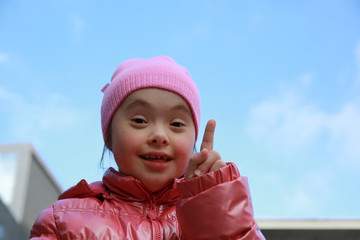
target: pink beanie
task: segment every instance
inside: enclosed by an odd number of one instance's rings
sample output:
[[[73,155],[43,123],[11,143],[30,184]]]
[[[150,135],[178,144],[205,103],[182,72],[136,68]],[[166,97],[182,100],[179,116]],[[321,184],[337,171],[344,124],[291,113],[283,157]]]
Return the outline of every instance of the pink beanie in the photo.
[[[104,141],[106,141],[111,120],[117,109],[127,96],[134,91],[144,88],[158,88],[168,90],[178,94],[186,100],[191,110],[197,138],[198,134],[200,119],[200,96],[198,90],[189,73],[185,68],[179,65],[169,57],[160,56],[149,59],[131,59],[121,63],[112,76],[110,84],[106,84],[102,90],[104,94],[101,109],[101,122]]]

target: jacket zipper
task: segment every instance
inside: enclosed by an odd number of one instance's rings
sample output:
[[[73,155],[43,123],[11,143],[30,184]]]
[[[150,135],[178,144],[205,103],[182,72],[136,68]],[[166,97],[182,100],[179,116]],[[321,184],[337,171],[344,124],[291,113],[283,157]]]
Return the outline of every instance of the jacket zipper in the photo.
[[[151,219],[151,222],[153,226],[154,236],[154,240],[161,240],[160,224],[158,220],[156,219]],[[154,196],[152,196],[151,201],[151,209],[156,211],[156,202]],[[163,189],[163,191],[158,195],[162,196],[164,192],[168,191],[171,187],[172,189],[172,185],[170,185]],[[156,199],[159,200],[159,198]],[[159,214],[158,211],[157,213]]]
[[[159,225],[159,224],[157,220],[152,220],[152,223],[154,227],[154,240],[161,240]]]

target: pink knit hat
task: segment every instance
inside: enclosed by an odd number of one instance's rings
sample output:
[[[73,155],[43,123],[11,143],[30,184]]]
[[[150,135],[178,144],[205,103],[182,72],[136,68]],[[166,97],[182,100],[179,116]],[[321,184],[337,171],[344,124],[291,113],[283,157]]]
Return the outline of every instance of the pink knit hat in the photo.
[[[110,84],[106,84],[102,90],[104,93],[101,110],[101,122],[104,141],[106,141],[111,120],[117,109],[127,96],[134,91],[144,88],[158,88],[168,90],[178,94],[186,100],[191,110],[196,132],[196,139],[198,134],[200,119],[200,96],[198,90],[189,73],[185,68],[179,65],[171,58],[163,56],[159,56],[151,59],[131,59],[121,63],[112,76]]]

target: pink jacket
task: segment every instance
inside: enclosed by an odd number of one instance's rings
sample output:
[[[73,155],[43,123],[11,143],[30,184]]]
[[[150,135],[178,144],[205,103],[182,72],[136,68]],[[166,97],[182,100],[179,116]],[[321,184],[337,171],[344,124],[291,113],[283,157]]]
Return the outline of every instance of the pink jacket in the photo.
[[[246,239],[250,240],[265,239],[261,233],[258,226],[253,218],[253,209],[246,177],[241,177],[235,165],[230,163],[225,167],[187,181],[176,179],[162,190],[157,193],[152,193],[147,190],[140,181],[129,176],[125,176],[110,167],[104,175],[103,182],[96,182],[89,185],[84,179],[59,196],[59,200],[41,213],[35,222],[31,231],[31,239],[137,239],[141,240],[152,239]]]

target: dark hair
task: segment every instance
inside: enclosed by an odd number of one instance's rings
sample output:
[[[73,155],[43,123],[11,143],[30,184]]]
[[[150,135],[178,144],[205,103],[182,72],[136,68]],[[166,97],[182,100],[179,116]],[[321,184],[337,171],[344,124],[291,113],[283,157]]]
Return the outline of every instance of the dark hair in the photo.
[[[111,152],[109,148],[109,147],[111,144],[111,124],[110,124],[106,140],[105,141],[101,157],[100,164],[99,163],[100,168],[105,169],[104,166],[104,156],[106,152],[109,152],[109,156],[111,156]]]

